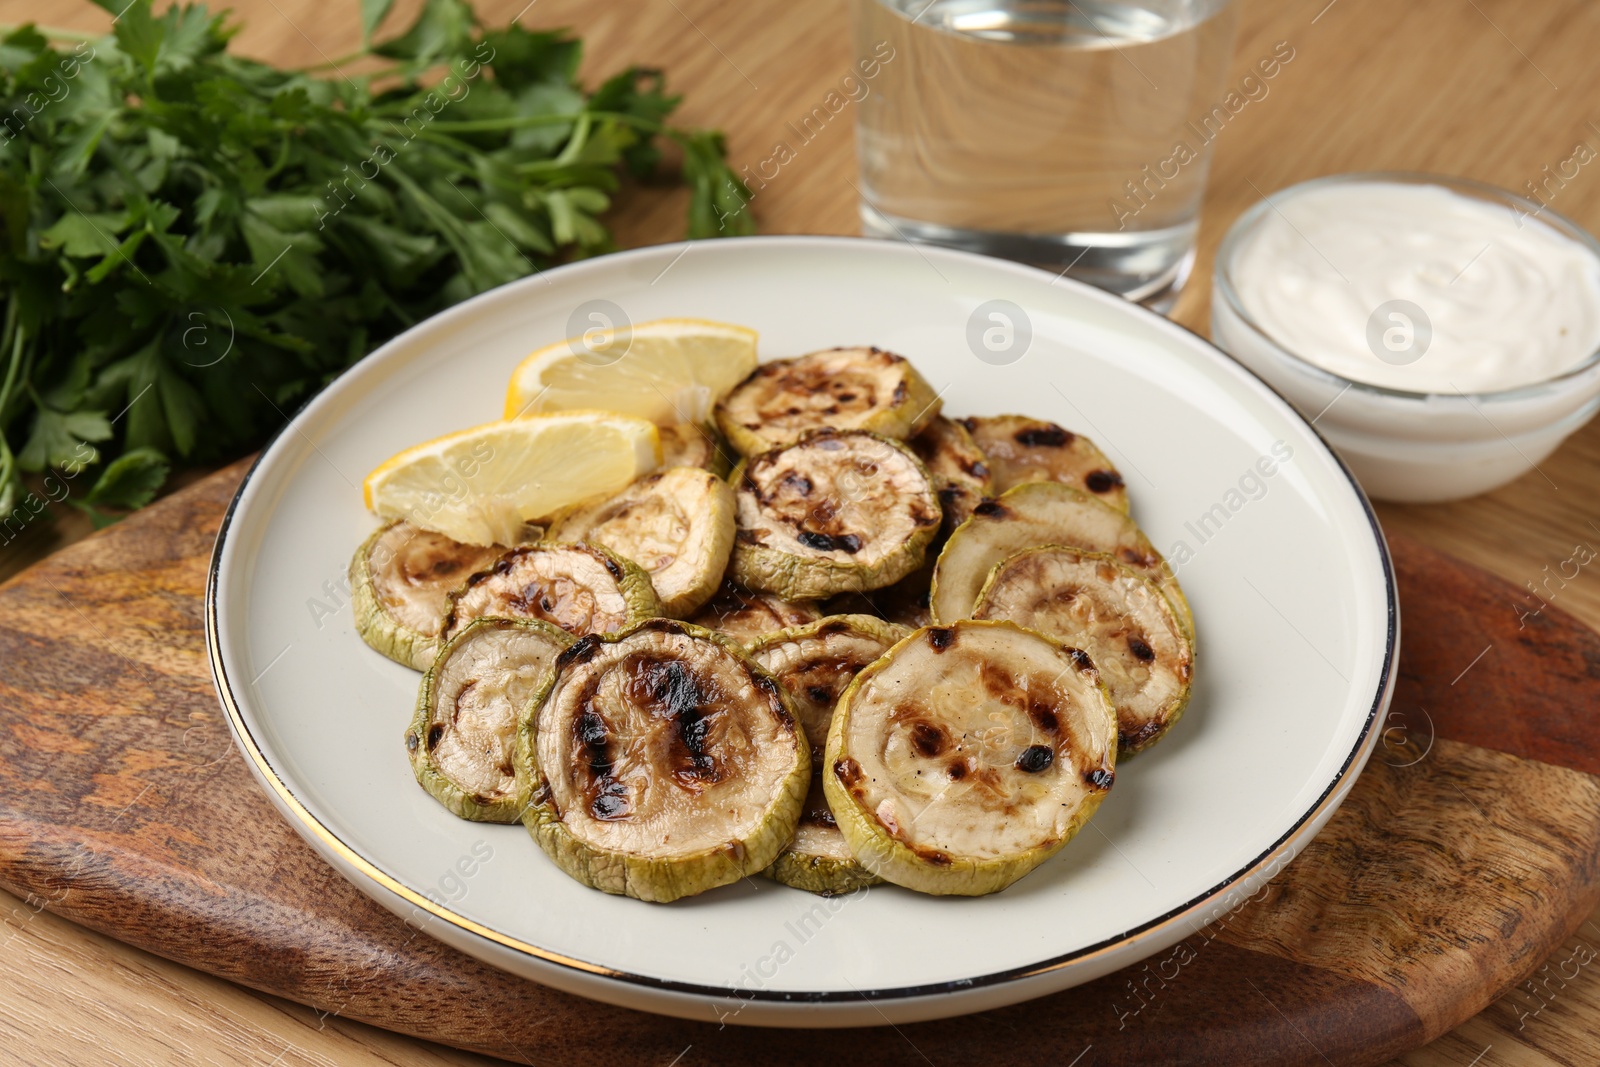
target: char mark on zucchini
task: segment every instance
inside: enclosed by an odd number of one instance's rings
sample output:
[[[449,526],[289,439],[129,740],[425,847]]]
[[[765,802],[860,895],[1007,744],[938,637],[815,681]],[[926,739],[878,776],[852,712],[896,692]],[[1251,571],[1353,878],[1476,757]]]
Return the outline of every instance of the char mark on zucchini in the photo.
[[[735,506],[739,530],[731,565],[732,578],[741,585],[791,600],[808,600],[890,586],[920,567],[940,521],[940,506],[931,477],[912,451],[900,442],[869,432],[822,429],[810,433],[792,445],[773,449],[747,460],[740,474]]]

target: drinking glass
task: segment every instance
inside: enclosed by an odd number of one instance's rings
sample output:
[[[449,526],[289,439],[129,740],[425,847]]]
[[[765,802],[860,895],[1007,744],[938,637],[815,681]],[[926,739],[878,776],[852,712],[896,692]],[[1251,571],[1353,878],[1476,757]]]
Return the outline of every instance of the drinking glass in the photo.
[[[1212,143],[1237,116],[1235,101],[1247,99],[1224,86],[1235,30],[1235,6],[1225,0],[854,0],[858,68],[869,90],[859,104],[858,139],[862,223],[866,234],[956,247],[1032,263],[1156,306],[1169,306],[1189,273]]]

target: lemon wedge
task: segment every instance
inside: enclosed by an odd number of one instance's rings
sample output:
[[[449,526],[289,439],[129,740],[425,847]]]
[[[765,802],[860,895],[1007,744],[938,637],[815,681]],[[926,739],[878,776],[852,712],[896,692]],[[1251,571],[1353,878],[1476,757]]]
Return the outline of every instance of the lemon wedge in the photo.
[[[661,447],[656,427],[645,419],[601,411],[577,411],[488,424],[447,435],[399,452],[372,471],[363,482],[366,506],[383,519],[403,519],[463,543],[515,545],[521,538],[524,524],[593,497],[616,493],[661,463]]]
[[[601,409],[637,416],[656,423],[706,423],[716,402],[757,367],[756,331],[736,325],[689,318],[671,318],[622,327],[598,327],[576,337],[544,347],[525,358],[513,373],[507,394],[505,417],[513,420],[527,415],[583,409]]]

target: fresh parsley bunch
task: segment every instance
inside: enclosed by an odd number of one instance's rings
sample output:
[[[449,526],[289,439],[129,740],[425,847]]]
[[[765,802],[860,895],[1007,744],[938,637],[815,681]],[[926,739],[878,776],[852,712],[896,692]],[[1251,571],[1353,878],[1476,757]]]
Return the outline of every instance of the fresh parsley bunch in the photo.
[[[556,263],[614,247],[602,218],[624,174],[651,180],[661,167],[663,139],[681,149],[681,180],[690,187],[689,236],[750,232],[748,192],[727,166],[721,135],[666,124],[680,98],[665,94],[660,72],[631,68],[588,93],[575,81],[582,43],[560,32],[482,28],[465,0],[430,0],[408,30],[313,72],[276,69],[226,52],[233,29],[201,6],[172,7],[157,17],[149,0],[95,0],[118,17],[112,36],[52,46],[71,35],[21,27],[0,42],[0,526],[29,498],[24,473],[67,487],[60,497],[105,522],[101,508],[141,507],[158,491],[173,460],[203,462],[231,456],[259,443],[298,403],[387,338],[452,303]],[[368,37],[392,0],[362,0]]]

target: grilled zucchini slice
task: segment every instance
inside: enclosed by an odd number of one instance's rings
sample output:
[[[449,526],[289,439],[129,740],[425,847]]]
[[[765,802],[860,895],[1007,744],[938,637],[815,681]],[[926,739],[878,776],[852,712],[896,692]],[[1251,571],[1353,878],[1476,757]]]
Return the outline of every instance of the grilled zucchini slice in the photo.
[[[970,417],[960,421],[987,458],[994,480],[993,494],[997,495],[1029,481],[1054,481],[1085,492],[1124,513],[1130,510],[1123,478],[1100,449],[1090,439],[1051,422],[1014,415],[992,417]]]
[[[1110,554],[1156,584],[1171,602],[1187,635],[1193,638],[1193,621],[1188,604],[1170,567],[1133,520],[1123,513],[1068,486],[1052,482],[1028,482],[976,507],[973,516],[955,531],[939,555],[934,572],[930,600],[932,615],[939,625],[969,617],[992,567],[1025,548],[1054,544]]]
[[[445,645],[423,679],[413,720],[404,739],[417,782],[444,806],[462,819],[511,824],[520,820],[528,799],[514,771],[517,722],[528,701],[544,686],[559,654],[576,639],[561,628],[535,619],[478,618]]]
[[[930,585],[935,559],[931,552],[918,570],[890,586],[865,592],[845,593],[823,601],[824,615],[859,614],[874,616],[911,630],[932,624],[929,602]]]
[[[1195,650],[1169,601],[1156,585],[1110,555],[1050,544],[1021,551],[993,567],[974,607],[973,618],[1007,620],[1089,653],[1106,685],[1117,713],[1119,754],[1126,756],[1154,745],[1181,716],[1190,698]]]
[[[945,537],[970,516],[972,510],[982,499],[997,492],[986,456],[962,424],[940,415],[907,442],[935,480],[943,513],[941,533]]]
[[[708,471],[692,467],[675,467],[647,476],[608,500],[575,507],[552,520],[546,537],[553,542],[581,542],[600,545],[644,568],[660,602],[660,614],[676,617],[686,617],[708,601],[721,583],[735,536],[734,495],[730,484]]]
[[[821,775],[814,775],[802,805],[799,821],[792,841],[762,873],[775,881],[791,887],[826,896],[836,896],[883,883],[884,879],[868,870],[857,861],[839,830],[823,790]]]
[[[743,586],[793,600],[818,599],[843,592],[873,589],[892,584],[919,568],[940,522],[939,501],[923,464],[902,443],[868,431],[815,430],[793,445],[768,451],[746,461],[735,472],[737,531],[730,573]]]
[[[1094,812],[1113,783],[1118,729],[1115,712],[1088,655],[1010,623],[969,621],[917,631],[859,674],[838,703],[827,742],[823,777],[825,793],[847,845],[864,867],[887,880],[912,889],[939,895],[980,895],[1003,890],[1062,848]]]
[[[354,553],[349,569],[356,630],[367,644],[390,659],[418,670],[429,669],[442,643],[443,623],[449,595],[466,577],[490,563],[504,551],[503,547],[466,545],[398,519],[374,532]]]
[[[745,457],[792,444],[808,431],[824,427],[869,430],[899,439],[918,433],[939,411],[939,396],[904,357],[873,347],[840,347],[762,364],[716,406],[716,420],[727,440]]]
[[[444,621],[444,634],[451,638],[474,619],[486,616],[542,619],[576,635],[613,632],[659,613],[659,603],[647,573],[639,566],[598,545],[541,543],[505,551],[490,567],[471,576],[462,587],[451,593]]]
[[[650,901],[670,901],[726,884],[766,868],[793,837],[810,771],[809,745],[781,686],[730,642],[703,629],[672,620],[654,618],[620,634],[582,638],[558,657],[557,669],[520,724],[516,769],[529,783],[530,805],[523,821],[539,845],[569,875],[593,888]]]
[[[687,467],[698,467],[721,477],[725,476],[731,468],[726,444],[716,431],[691,423],[678,423],[657,426],[662,450],[662,468]]]
[[[788,601],[773,595],[749,590],[726,578],[718,592],[690,621],[707,629],[716,631],[742,645],[778,630],[804,625],[822,618],[824,614],[813,601]]]
[[[841,615],[766,636],[749,646],[750,657],[775,677],[788,692],[811,743],[812,778],[794,840],[764,873],[782,883],[814,893],[840,894],[880,881],[856,862],[838,829],[822,790],[821,773],[823,750],[836,701],[854,676],[911,631],[867,615]]]

